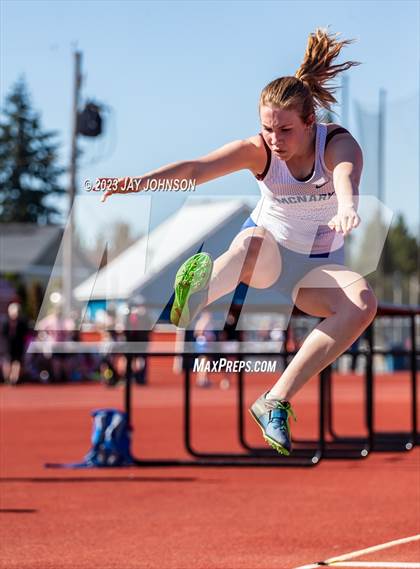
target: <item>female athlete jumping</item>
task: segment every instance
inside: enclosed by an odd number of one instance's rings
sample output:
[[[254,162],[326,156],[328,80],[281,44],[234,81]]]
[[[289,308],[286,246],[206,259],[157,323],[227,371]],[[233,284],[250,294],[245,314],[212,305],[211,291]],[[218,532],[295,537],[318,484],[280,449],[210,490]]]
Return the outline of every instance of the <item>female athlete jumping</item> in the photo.
[[[185,327],[203,307],[235,289],[239,282],[261,290],[273,286],[307,314],[323,319],[310,333],[278,381],[251,406],[250,412],[262,430],[265,440],[280,453],[287,455],[291,452],[290,416],[294,416],[290,400],[305,383],[341,355],[365,330],[376,314],[377,300],[365,278],[344,266],[344,237],[360,223],[357,211],[357,199],[363,159],[360,147],[349,132],[336,124],[316,122],[316,111],[321,108],[330,109],[335,100],[330,82],[337,74],[358,64],[352,61],[333,65],[343,46],[352,43],[318,28],[309,38],[303,63],[294,76],[281,77],[268,84],[261,93],[259,105],[262,132],[247,139],[234,141],[199,159],[171,164],[143,176],[139,191],[147,186],[151,179],[191,179],[200,184],[242,169],[249,169],[257,179],[262,195],[258,204],[226,252],[213,262],[208,253],[200,253],[187,260],[178,270],[175,281],[175,299],[171,313],[171,322],[180,327]],[[104,194],[103,201],[112,193],[123,193],[127,184],[125,177],[117,189]]]

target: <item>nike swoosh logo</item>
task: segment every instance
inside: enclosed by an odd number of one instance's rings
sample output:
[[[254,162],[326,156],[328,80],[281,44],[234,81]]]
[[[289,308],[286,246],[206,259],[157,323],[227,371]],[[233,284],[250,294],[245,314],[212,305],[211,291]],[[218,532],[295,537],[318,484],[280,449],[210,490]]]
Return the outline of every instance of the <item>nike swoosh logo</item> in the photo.
[[[315,184],[316,189],[319,189],[324,186],[329,182],[328,181],[324,182],[325,183],[319,185]]]

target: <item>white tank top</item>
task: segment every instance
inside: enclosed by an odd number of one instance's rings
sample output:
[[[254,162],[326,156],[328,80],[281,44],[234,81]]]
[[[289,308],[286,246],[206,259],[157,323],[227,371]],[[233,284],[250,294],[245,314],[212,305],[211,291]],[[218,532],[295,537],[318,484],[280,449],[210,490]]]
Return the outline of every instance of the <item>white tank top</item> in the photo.
[[[337,213],[338,203],[333,184],[332,173],[325,166],[324,155],[327,133],[327,125],[322,123],[316,123],[315,167],[311,177],[304,181],[299,181],[292,176],[285,162],[271,152],[267,145],[268,160],[266,169],[262,175],[256,177],[261,191],[261,198],[250,215],[255,224],[269,230],[280,244],[289,249],[299,253],[324,253],[334,251],[343,246],[344,239],[342,234],[330,229],[327,225],[328,221]]]

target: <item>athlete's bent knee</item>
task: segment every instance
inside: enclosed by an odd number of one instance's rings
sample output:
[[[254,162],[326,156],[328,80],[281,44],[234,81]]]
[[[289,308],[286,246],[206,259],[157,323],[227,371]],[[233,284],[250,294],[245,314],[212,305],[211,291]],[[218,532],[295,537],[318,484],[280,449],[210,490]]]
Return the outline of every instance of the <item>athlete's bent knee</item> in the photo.
[[[376,315],[378,306],[378,302],[376,297],[373,291],[370,288],[363,292],[362,296],[363,302],[362,310],[364,318],[366,319],[367,325],[371,323],[374,319]]]
[[[357,300],[347,303],[342,312],[345,317],[347,325],[353,325],[365,329],[375,318],[377,311],[377,300],[375,295],[371,289],[365,289],[360,294]]]

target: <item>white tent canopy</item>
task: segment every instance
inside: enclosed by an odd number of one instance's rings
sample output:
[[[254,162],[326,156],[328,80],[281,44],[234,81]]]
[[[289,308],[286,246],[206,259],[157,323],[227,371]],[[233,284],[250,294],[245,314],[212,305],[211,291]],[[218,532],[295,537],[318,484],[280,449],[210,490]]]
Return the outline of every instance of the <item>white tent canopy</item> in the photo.
[[[145,294],[152,303],[161,302],[164,297],[169,300],[171,289],[177,266],[190,255],[197,251],[204,242],[203,250],[218,254],[226,250],[231,240],[247,217],[251,209],[248,203],[242,200],[208,200],[201,198],[188,200],[180,210],[135,243],[107,265],[78,286],[75,290],[76,299],[83,302],[94,300],[126,300],[138,293]]]

